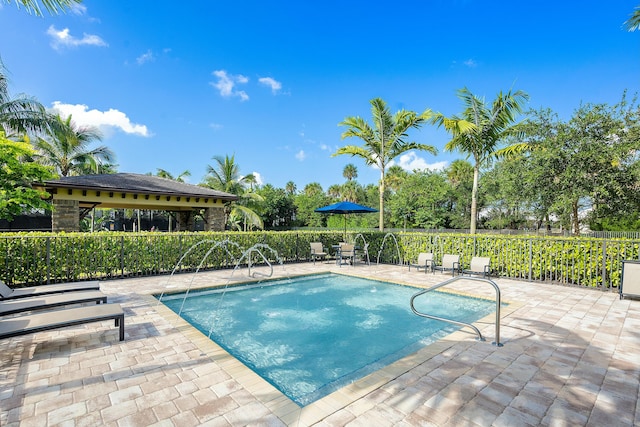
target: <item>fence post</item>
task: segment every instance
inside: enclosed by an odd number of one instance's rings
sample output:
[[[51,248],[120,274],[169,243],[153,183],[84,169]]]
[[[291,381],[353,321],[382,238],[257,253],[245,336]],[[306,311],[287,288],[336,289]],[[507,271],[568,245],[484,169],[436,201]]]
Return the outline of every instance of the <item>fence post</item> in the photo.
[[[532,267],[533,269],[532,260],[532,256],[533,258],[532,251],[532,238],[529,238],[529,262],[528,281],[531,282],[532,280]]]
[[[606,240],[603,240],[602,249],[603,258],[602,263],[602,269],[601,273],[602,279],[602,290],[606,289],[605,288],[606,278],[607,277],[606,270],[606,262],[607,258],[606,245]]]
[[[51,259],[50,254],[50,239],[51,239],[48,235],[46,238],[46,265],[47,269],[46,278],[46,284],[50,284],[51,272],[51,268],[50,263]]]
[[[120,236],[121,246],[120,258],[121,274],[121,278],[124,278],[124,236]]]

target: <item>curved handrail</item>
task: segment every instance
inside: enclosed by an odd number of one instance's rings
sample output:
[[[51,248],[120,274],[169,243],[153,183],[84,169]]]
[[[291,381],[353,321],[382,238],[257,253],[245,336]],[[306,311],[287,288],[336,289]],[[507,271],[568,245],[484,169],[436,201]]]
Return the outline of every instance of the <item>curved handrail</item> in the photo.
[[[496,283],[489,279],[460,276],[457,276],[414,294],[411,298],[410,303],[412,311],[417,315],[423,317],[455,324],[462,327],[469,327],[475,331],[480,341],[485,341],[481,333],[478,328],[471,324],[454,320],[423,313],[417,311],[414,305],[414,300],[418,297],[429,292],[459,280],[466,280],[486,282],[492,285],[496,292],[496,325],[495,340],[492,344],[500,347],[504,345],[500,343],[500,318],[501,296],[500,289]]]
[[[248,260],[248,275],[255,278],[257,274],[258,275],[265,277],[272,277],[273,273],[273,267],[272,265],[267,259],[262,252],[256,249],[251,248],[249,253]],[[257,272],[253,272],[253,275],[251,272],[251,253],[254,252],[254,251],[258,253],[262,258],[264,262],[268,265],[270,269],[270,273],[269,274],[265,274]]]

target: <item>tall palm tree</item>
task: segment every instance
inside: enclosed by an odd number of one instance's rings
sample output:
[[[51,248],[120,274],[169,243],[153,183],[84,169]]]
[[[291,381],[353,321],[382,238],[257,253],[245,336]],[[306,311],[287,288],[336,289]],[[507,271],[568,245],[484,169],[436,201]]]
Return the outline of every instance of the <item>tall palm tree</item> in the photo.
[[[226,192],[238,196],[240,200],[233,202],[228,202],[225,206],[225,223],[230,223],[231,218],[238,217],[242,217],[245,224],[263,229],[263,222],[259,215],[249,206],[253,202],[258,202],[262,201],[262,197],[253,191],[247,191],[247,186],[254,174],[241,176],[238,165],[235,161],[235,155],[222,157],[217,155],[212,158],[216,163],[215,167],[208,165],[207,172],[202,185],[217,190]]]
[[[54,116],[50,129],[45,137],[38,137],[34,143],[38,155],[37,158],[40,163],[54,167],[57,173],[62,176],[89,174],[95,174],[101,171],[101,163],[113,161],[114,153],[106,146],[101,146],[89,150],[89,145],[95,140],[101,140],[102,136],[97,128],[89,126],[79,126],[74,123],[70,114],[65,120],[59,114]]]
[[[365,141],[363,146],[350,145],[339,148],[332,156],[347,154],[354,156],[361,157],[367,165],[376,165],[380,171],[379,194],[380,209],[379,218],[379,230],[384,231],[384,208],[385,174],[388,163],[398,156],[410,150],[423,150],[436,155],[437,150],[430,145],[407,141],[409,128],[419,128],[424,122],[432,117],[433,113],[428,109],[419,115],[414,111],[401,110],[392,115],[386,103],[381,98],[375,98],[370,101],[373,120],[373,127],[363,119],[359,117],[348,117],[338,125],[349,127],[342,135],[342,139],[349,137],[357,137]]]
[[[624,23],[626,29],[631,32],[640,29],[640,6],[638,6],[631,15],[629,19]]]
[[[445,117],[441,114],[435,114],[433,122],[443,127],[452,135],[452,139],[444,146],[446,151],[459,151],[474,158],[474,167],[472,191],[470,232],[475,235],[477,222],[477,206],[478,184],[481,167],[493,157],[500,154],[499,145],[504,139],[517,133],[519,127],[515,124],[516,116],[521,113],[524,105],[529,98],[525,92],[519,90],[515,92],[510,91],[505,94],[500,92],[490,106],[486,104],[485,100],[474,95],[466,88],[458,90],[458,96],[462,101],[465,108],[460,116]],[[526,144],[515,144],[522,149],[526,149]],[[503,149],[502,153],[512,152],[513,150]]]
[[[20,8],[20,5],[24,6],[28,13],[34,13],[38,16],[42,15],[40,3],[47,9],[50,14],[57,14],[60,12],[64,12],[68,9],[72,8],[74,4],[80,4],[83,0],[41,0],[41,2],[38,0],[3,0],[4,3],[9,4],[15,2]]]
[[[14,98],[10,96],[8,89],[8,80],[6,74],[6,69],[0,59],[0,131],[3,131],[6,136],[10,136],[14,134],[24,134],[28,132],[41,132],[48,128],[48,117],[43,106],[33,98],[21,94]]]
[[[285,185],[285,190],[287,194],[291,195],[295,195],[295,194],[297,190],[296,184],[292,181],[288,181]]]

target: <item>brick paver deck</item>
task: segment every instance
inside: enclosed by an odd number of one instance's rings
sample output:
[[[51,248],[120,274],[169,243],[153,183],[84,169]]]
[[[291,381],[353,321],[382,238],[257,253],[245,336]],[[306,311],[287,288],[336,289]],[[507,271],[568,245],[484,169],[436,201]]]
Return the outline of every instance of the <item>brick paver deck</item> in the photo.
[[[479,343],[469,331],[459,331],[302,409],[149,296],[169,288],[201,287],[248,280],[246,271],[225,271],[190,274],[106,281],[101,286],[111,302],[121,303],[125,310],[126,340],[119,343],[117,329],[108,321],[0,341],[0,426],[243,426],[247,425],[338,426],[627,426],[640,425],[640,300],[621,300],[613,293],[544,284],[498,279],[504,301],[512,303],[502,312],[501,347],[491,345],[495,332],[492,316],[476,324],[488,341]],[[282,276],[324,271],[337,271],[422,286],[438,283],[450,276],[417,272],[396,266],[337,266],[331,263],[306,263],[275,267],[274,274]],[[494,295],[493,287],[475,282],[458,282],[451,287],[459,291],[488,298]]]

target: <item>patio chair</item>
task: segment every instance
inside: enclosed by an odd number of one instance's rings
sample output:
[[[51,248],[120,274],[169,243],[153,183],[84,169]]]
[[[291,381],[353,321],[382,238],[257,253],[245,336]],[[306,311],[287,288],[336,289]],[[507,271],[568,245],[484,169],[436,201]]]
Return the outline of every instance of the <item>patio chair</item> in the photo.
[[[19,298],[7,300],[0,300],[0,316],[30,311],[53,308],[62,306],[94,302],[97,304],[103,303],[107,303],[107,296],[99,291],[80,291],[76,292],[69,292],[57,294],[50,294],[34,297]]]
[[[344,259],[351,263],[352,266],[355,265],[355,259],[356,253],[354,244],[342,243],[341,242],[338,255],[339,257],[339,265],[342,266]]]
[[[12,317],[5,319],[0,319],[0,339],[14,337],[39,332],[90,323],[99,322],[107,320],[115,320],[115,326],[119,326],[119,340],[124,341],[124,313],[122,307],[118,304],[99,304],[101,305],[65,309],[48,312]]]
[[[368,250],[369,244],[365,243],[364,247],[360,250],[356,249],[356,253],[357,253],[356,259],[365,263],[369,266],[370,264],[370,260]]]
[[[440,265],[434,265],[433,269],[434,273],[436,270],[441,271],[444,273],[447,271],[451,271],[453,277],[457,271],[459,274],[461,270],[460,267],[460,256],[452,254],[444,254]]]
[[[316,259],[320,259],[321,260],[327,257],[328,254],[324,248],[321,242],[311,242],[310,244],[311,254],[311,258],[314,264],[315,264]]]
[[[0,301],[5,300],[51,294],[84,290],[99,290],[100,285],[99,281],[86,281],[66,283],[45,285],[39,286],[19,288],[12,289],[0,280]]]
[[[490,257],[472,257],[469,268],[462,271],[463,274],[473,274],[482,275],[483,278],[489,277],[490,273]]]
[[[418,254],[417,262],[413,263],[409,262],[409,272],[411,269],[411,267],[415,267],[418,271],[424,267],[425,273],[429,270],[433,271],[434,264],[433,253],[422,253]]]

